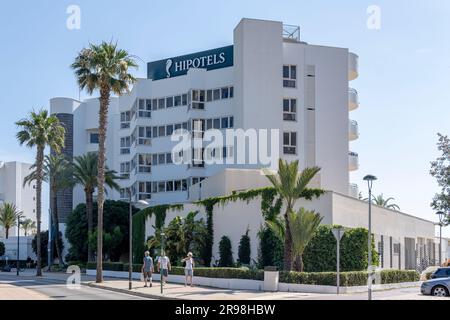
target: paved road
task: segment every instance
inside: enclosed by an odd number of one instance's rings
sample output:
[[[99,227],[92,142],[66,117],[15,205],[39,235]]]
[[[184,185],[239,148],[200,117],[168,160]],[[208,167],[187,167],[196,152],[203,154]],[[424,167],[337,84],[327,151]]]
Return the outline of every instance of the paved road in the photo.
[[[5,299],[11,299],[10,290],[9,288],[17,287],[18,295],[13,298],[19,298],[22,294],[23,299],[34,298],[36,294],[52,300],[146,300],[140,297],[99,289],[88,287],[83,285],[78,289],[69,289],[64,282],[57,280],[53,280],[40,278],[24,277],[19,277],[8,275],[0,274],[0,298]],[[2,289],[2,283],[5,287]]]

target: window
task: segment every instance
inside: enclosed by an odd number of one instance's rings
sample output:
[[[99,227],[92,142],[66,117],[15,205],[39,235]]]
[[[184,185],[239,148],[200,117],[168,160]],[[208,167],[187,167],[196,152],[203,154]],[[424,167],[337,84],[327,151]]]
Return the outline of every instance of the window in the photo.
[[[99,133],[95,132],[90,132],[89,135],[89,142],[92,144],[98,144],[99,142]]]
[[[169,97],[167,98],[166,99],[166,107],[169,108],[173,107],[174,105],[173,97]]]
[[[181,95],[177,95],[179,96],[175,96],[174,99],[174,104],[175,108],[177,106],[181,106],[181,103],[182,99]]]
[[[229,128],[233,128],[234,126],[234,117],[230,117],[229,120]]]
[[[177,123],[179,124],[175,124],[174,127],[174,131],[181,129],[182,125],[181,123]]]
[[[152,156],[149,154],[139,154],[138,157],[138,172],[141,173],[151,173]]]
[[[182,184],[181,180],[176,180],[175,182],[174,180],[175,187],[175,191],[181,191],[182,189]]]
[[[145,127],[141,126],[139,127],[138,128],[138,145],[151,145],[152,129],[151,127]]]
[[[187,99],[188,101],[187,97],[187,94],[183,94],[182,97],[182,105],[187,105]]]
[[[120,140],[120,153],[123,154],[130,154],[131,141],[131,137],[122,137]]]
[[[220,98],[220,89],[215,89],[213,92],[213,100],[219,100]]]
[[[152,164],[154,165],[158,165],[158,156],[157,154],[153,154],[152,157]]]
[[[172,135],[172,134],[174,130],[174,125],[167,125],[166,128],[166,135],[168,136]]]
[[[122,112],[120,118],[121,116],[121,129],[123,129],[130,128],[131,114],[130,110],[125,112]]]
[[[158,157],[158,164],[161,165],[162,165],[166,164],[166,155],[164,154],[159,154]]]
[[[138,108],[138,117],[141,118],[150,118],[151,116],[151,111],[152,109],[151,104],[151,100],[149,99],[139,99]]]
[[[204,129],[204,120],[200,119],[196,119],[192,121],[192,126],[193,130],[192,135],[193,133],[193,138],[201,138],[203,137]]]
[[[158,191],[158,186],[157,182],[152,182],[152,193],[157,193]]]
[[[221,99],[228,99],[229,95],[229,88],[227,87],[223,88],[221,90]]]
[[[288,154],[295,155],[296,153],[297,137],[297,133],[295,132],[284,132],[283,135],[283,150],[284,154]]]
[[[128,197],[128,189],[124,188],[120,189],[120,199],[128,199],[129,195]]]
[[[174,163],[172,161],[172,154],[170,153],[166,153],[166,164],[170,164]]]
[[[160,181],[159,183],[158,181],[158,192],[164,192],[166,191],[165,186],[166,188],[166,183],[164,181]]]
[[[212,129],[212,119],[207,119],[206,124],[206,130],[208,130]]]
[[[232,98],[234,97],[234,87],[230,87],[229,90],[230,90],[229,93],[229,97]]]
[[[193,167],[204,167],[204,161],[203,157],[204,149],[200,148],[194,148],[193,151]]]
[[[158,109],[164,109],[165,107],[165,101],[166,101],[163,97],[162,99],[158,99]]]
[[[182,124],[182,128],[186,130],[188,130],[188,123],[187,122],[183,122]]]
[[[296,121],[296,108],[297,110],[296,104],[297,100],[295,99],[283,99],[283,120],[286,121]]]
[[[220,129],[220,119],[218,118],[214,119],[213,120],[213,128],[216,129]]]
[[[122,162],[124,163],[120,163],[120,173],[122,176],[127,175],[130,173],[130,162]]]
[[[296,73],[297,73],[295,65],[284,65],[283,68],[283,87],[291,88],[295,88],[296,86]]]
[[[158,101],[157,99],[153,99],[152,102],[152,110],[157,110],[158,108]]]
[[[166,191],[168,192],[170,192],[174,191],[174,181],[167,181],[166,186]]]
[[[229,121],[228,117],[224,117],[226,118],[222,118],[221,121],[221,128],[224,129],[229,128],[229,123],[228,119]]]
[[[164,126],[159,126],[158,129],[158,136],[161,137],[162,137],[166,135],[165,133],[166,127]]]
[[[157,138],[158,136],[158,126],[157,128],[156,126],[152,128],[152,130],[153,132],[152,131],[153,137],[153,138]]]
[[[204,109],[205,95],[205,90],[193,90],[191,91],[192,95],[191,100],[192,102],[192,106],[191,104],[192,109]]]
[[[207,90],[207,100],[206,98],[207,102],[208,102],[212,101],[213,97],[213,93],[212,90]]]
[[[151,197],[151,182],[139,182],[139,190],[138,199],[141,200],[150,199]]]

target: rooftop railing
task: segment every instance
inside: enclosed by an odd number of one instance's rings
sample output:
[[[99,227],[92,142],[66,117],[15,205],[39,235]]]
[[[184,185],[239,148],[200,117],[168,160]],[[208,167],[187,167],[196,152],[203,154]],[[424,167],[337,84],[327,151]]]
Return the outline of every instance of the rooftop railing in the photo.
[[[300,28],[299,26],[283,24],[283,38],[295,40],[295,41],[300,42]]]

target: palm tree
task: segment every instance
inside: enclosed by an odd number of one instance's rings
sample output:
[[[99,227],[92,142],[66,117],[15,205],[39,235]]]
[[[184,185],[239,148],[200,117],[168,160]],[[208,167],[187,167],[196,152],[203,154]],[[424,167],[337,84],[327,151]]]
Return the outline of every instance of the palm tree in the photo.
[[[17,222],[20,217],[22,216],[22,212],[20,212],[17,208],[15,204],[5,203],[0,207],[0,226],[2,226],[5,230],[5,236],[7,240],[9,236],[9,230],[14,227],[17,226]]]
[[[136,80],[132,75],[127,72],[129,68],[138,67],[133,57],[129,55],[127,51],[117,48],[117,44],[103,42],[99,45],[91,45],[87,48],[82,49],[71,66],[74,69],[78,84],[81,90],[86,89],[88,93],[92,95],[95,90],[99,90],[100,94],[99,127],[98,181],[98,194],[97,198],[98,206],[98,222],[97,253],[97,265],[96,282],[99,283],[103,282],[102,268],[103,224],[104,190],[105,178],[105,162],[106,152],[105,145],[107,126],[107,117],[111,94],[121,95],[126,92],[129,92],[130,87]]]
[[[17,134],[17,138],[21,146],[25,144],[29,148],[37,147],[36,158],[36,202],[37,246],[37,255],[36,276],[42,276],[41,264],[42,260],[41,253],[41,201],[43,174],[44,150],[48,145],[54,152],[59,153],[64,146],[65,130],[56,117],[49,114],[47,110],[42,110],[38,112],[32,111],[27,119],[21,120],[15,123],[21,129]]]
[[[22,230],[24,231],[24,235],[27,236],[29,230],[32,234],[34,232],[32,231],[36,229],[36,224],[33,220],[28,218],[21,222]]]
[[[313,211],[309,211],[301,207],[298,212],[291,211],[288,215],[288,222],[290,227],[293,249],[293,255],[296,260],[296,271],[303,272],[303,254],[306,247],[313,237],[323,218],[317,213]],[[265,221],[268,225],[281,240],[284,240],[285,234],[283,226],[279,221]]]
[[[391,204],[388,202],[396,200],[392,197],[390,197],[386,199],[384,198],[383,194],[379,194],[381,195],[375,196],[372,199],[372,203],[376,205],[390,209],[397,211],[400,211],[400,207],[396,204],[395,203]],[[368,198],[365,198],[364,201],[368,201]]]
[[[274,174],[267,169],[263,170],[277,192],[279,196],[283,201],[286,209],[284,215],[284,227],[285,231],[284,244],[284,269],[288,271],[292,270],[293,262],[293,252],[292,239],[289,222],[289,213],[294,210],[294,205],[301,197],[310,200],[314,196],[318,197],[325,192],[321,189],[311,189],[307,187],[310,182],[313,178],[321,169],[317,167],[307,168],[300,172],[298,166],[298,160],[290,163],[280,158],[279,163],[278,173]]]
[[[52,217],[52,224],[56,235],[59,235],[59,221],[57,197],[59,191],[72,187],[73,185],[70,163],[64,155],[46,155],[44,160],[42,180],[50,185],[50,192],[51,198],[50,209]],[[63,266],[64,263],[58,236],[56,236],[55,240],[56,249],[60,267]],[[37,173],[36,170],[36,163],[30,168],[34,170],[29,175],[24,178],[24,185],[36,180]]]
[[[75,184],[80,184],[83,188],[85,193],[88,228],[88,235],[93,234],[93,204],[94,192],[97,187],[98,155],[96,152],[89,152],[87,154],[75,157],[73,165],[73,177]],[[105,177],[105,184],[112,189],[119,189],[118,184],[113,180],[120,178],[115,171],[109,170],[106,166]],[[88,243],[88,261],[90,262],[94,261],[94,256],[92,248]]]

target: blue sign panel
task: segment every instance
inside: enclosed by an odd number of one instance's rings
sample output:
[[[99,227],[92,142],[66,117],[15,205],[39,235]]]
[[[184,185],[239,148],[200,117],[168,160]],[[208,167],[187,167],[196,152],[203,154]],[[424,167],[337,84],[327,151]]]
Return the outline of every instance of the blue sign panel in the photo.
[[[186,55],[152,62],[148,63],[147,68],[147,75],[148,79],[159,80],[185,75],[190,68],[203,68],[208,71],[228,67],[233,66],[233,45],[224,47]]]

